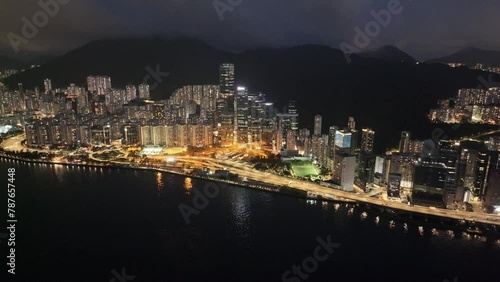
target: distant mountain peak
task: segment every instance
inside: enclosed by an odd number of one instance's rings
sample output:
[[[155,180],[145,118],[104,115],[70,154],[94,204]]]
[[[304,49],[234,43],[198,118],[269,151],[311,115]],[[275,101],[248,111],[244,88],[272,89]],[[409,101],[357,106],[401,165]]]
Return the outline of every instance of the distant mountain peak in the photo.
[[[429,60],[426,62],[433,63],[461,63],[465,64],[469,66],[473,66],[479,63],[482,64],[492,66],[500,66],[500,51],[495,51],[482,49],[474,46],[468,46],[450,55],[434,59]]]
[[[389,62],[395,62],[414,63],[417,61],[408,54],[401,50],[397,47],[392,45],[385,45],[378,48],[361,52],[358,55],[362,57],[371,58],[377,59]]]

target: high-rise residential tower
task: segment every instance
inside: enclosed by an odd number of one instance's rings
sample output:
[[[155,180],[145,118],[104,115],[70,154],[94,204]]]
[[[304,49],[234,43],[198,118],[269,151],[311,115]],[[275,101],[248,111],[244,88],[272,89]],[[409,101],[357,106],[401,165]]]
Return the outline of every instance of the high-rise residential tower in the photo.
[[[314,118],[314,135],[317,136],[321,135],[322,125],[322,116],[320,115],[316,115]]]

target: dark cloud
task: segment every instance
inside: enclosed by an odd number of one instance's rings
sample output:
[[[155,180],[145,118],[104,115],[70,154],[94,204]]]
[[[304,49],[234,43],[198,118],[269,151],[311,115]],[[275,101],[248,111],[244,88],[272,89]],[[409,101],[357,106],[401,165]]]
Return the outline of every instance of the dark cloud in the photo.
[[[184,36],[199,38],[219,48],[234,50],[264,46],[276,47],[312,43],[327,44],[337,49],[342,41],[352,44],[355,33],[354,26],[362,28],[373,19],[370,10],[378,11],[386,7],[388,0],[248,0],[217,0],[223,3],[241,3],[232,10],[224,13],[222,22],[211,0],[64,0],[70,2],[60,6],[60,11],[41,28],[33,39],[19,46],[24,52],[62,52],[76,47],[94,39],[113,36],[135,36],[159,34],[169,37]],[[374,48],[380,45],[393,44],[421,59],[441,55],[472,45],[483,48],[500,50],[500,39],[495,31],[500,28],[500,1],[492,0],[475,1],[471,0],[414,0],[400,0],[404,11],[393,16],[390,24],[372,39],[368,48]],[[9,32],[22,35],[23,16],[31,20],[36,12],[41,10],[39,1],[46,2],[51,0],[2,0],[0,12],[0,49],[7,50],[13,53],[8,37]]]

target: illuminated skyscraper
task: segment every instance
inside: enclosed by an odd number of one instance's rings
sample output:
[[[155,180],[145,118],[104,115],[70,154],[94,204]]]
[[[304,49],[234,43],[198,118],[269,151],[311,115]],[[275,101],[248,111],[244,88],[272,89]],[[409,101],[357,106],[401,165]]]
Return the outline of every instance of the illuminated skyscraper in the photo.
[[[107,90],[111,89],[111,78],[108,76],[89,76],[88,75],[87,80],[88,91],[92,93],[95,93],[99,95],[104,95]]]
[[[329,129],[329,136],[328,141],[329,141],[328,145],[329,149],[329,157],[332,159],[334,159],[335,153],[335,146],[336,134],[339,129],[337,126],[331,126]]]
[[[322,129],[322,116],[320,115],[316,115],[314,119],[314,135],[317,136],[321,135]]]
[[[136,86],[132,85],[126,85],[126,102],[136,99],[137,93],[137,91]]]
[[[226,98],[234,95],[235,69],[234,64],[230,63],[224,63],[220,65],[219,74],[219,76],[220,94],[222,98]]]
[[[298,130],[298,117],[297,103],[295,100],[290,100],[288,103],[287,111],[289,115],[290,114],[297,115],[297,116],[295,116],[291,117],[291,130],[295,131],[296,134]]]
[[[351,129],[351,131],[355,130],[356,124],[354,118],[355,117],[349,117],[348,122],[348,127],[350,131]]]
[[[399,198],[400,196],[401,180],[402,178],[400,174],[389,174],[389,177],[387,185],[387,196],[390,197],[394,197]]]
[[[294,130],[292,130],[292,120],[297,118],[297,114],[277,114],[278,122],[278,134],[277,138],[278,142],[281,141],[280,145],[280,148],[287,148],[288,139],[286,138],[296,138],[298,133]],[[296,140],[290,140],[291,142],[296,143]],[[288,133],[289,131],[293,132],[289,134]]]
[[[372,153],[373,151],[374,143],[374,139],[375,131],[374,131],[370,129],[363,129],[362,131],[361,150],[363,152]]]
[[[45,94],[48,94],[51,90],[52,92],[52,84],[51,79],[48,79],[48,78],[44,80],[44,86]]]
[[[376,157],[372,153],[362,152],[358,156],[358,164],[356,168],[356,174],[355,183],[362,189],[367,192],[371,189],[374,181],[374,174]]]
[[[485,195],[485,204],[492,212],[496,213],[500,213],[500,169],[492,169],[489,178],[488,184]]]
[[[341,186],[343,191],[353,191],[354,189],[355,168],[356,164],[356,156],[347,154],[342,153],[336,154],[334,162],[333,176],[332,179],[334,183]]]
[[[401,137],[399,145],[399,152],[402,153],[408,153],[409,151],[411,139],[411,133],[408,131],[404,131],[401,133]]]
[[[237,121],[236,120],[236,107],[237,107],[234,95],[235,91],[234,87],[235,75],[235,68],[234,64],[228,63],[224,63],[220,65],[219,72],[219,93],[216,104],[216,120],[219,126],[218,129],[218,141],[223,142],[236,142]]]
[[[150,88],[148,84],[144,83],[142,84],[140,84],[138,88],[139,94],[139,98],[142,99],[149,99],[150,97]]]
[[[345,150],[349,151],[351,144],[352,133],[348,131],[342,130],[338,130],[337,132],[336,130],[335,145],[338,151],[339,150]]]
[[[236,124],[237,132],[236,130],[237,140],[238,143],[248,143],[248,134],[249,122],[248,118],[250,113],[249,110],[249,105],[248,92],[246,87],[237,87],[236,108]]]

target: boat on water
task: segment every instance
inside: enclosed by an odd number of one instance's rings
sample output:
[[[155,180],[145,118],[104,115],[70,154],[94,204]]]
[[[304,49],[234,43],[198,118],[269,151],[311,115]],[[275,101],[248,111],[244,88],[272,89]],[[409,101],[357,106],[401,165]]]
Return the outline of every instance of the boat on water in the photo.
[[[364,212],[360,215],[361,219],[366,219],[367,218],[367,214],[368,213]]]
[[[485,242],[487,241],[487,238],[485,236],[475,235],[474,234],[474,239],[478,241]]]
[[[336,203],[334,206],[334,208],[336,211],[340,208],[340,204]]]
[[[350,208],[348,211],[348,214],[353,214],[354,210],[354,208]]]
[[[472,237],[471,235],[465,232],[462,232],[462,238],[470,240]]]
[[[432,235],[434,236],[438,236],[439,234],[439,233],[436,228],[433,228],[431,231]]]
[[[418,226],[418,230],[421,236],[422,235],[424,234],[424,230],[423,226]]]
[[[475,235],[481,235],[484,233],[477,227],[473,229],[469,227],[466,231],[469,233],[471,233]]]
[[[404,230],[407,231],[408,231],[408,227],[407,223],[404,223],[403,226]]]
[[[380,218],[378,215],[375,219],[375,223],[378,224],[380,220]]]
[[[393,220],[392,219],[389,223],[389,227],[392,228],[396,227],[395,226],[395,221]]]

